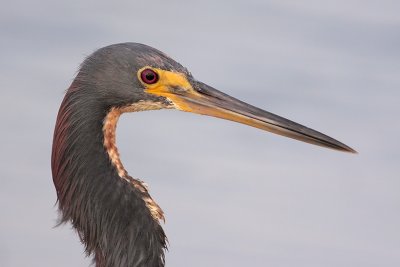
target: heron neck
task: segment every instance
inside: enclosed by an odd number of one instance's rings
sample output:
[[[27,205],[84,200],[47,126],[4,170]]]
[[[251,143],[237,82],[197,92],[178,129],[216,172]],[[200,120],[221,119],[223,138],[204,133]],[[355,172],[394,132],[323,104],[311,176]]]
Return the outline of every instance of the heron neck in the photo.
[[[164,266],[164,250],[166,246],[166,240],[165,235],[160,225],[151,212],[144,196],[150,198],[147,191],[142,190],[134,185],[135,179],[120,179],[128,176],[121,162],[121,168],[116,167],[115,159],[111,158],[108,150],[105,146],[104,123],[111,109],[100,105],[101,101],[87,97],[90,89],[82,86],[71,86],[66,95],[60,108],[57,119],[53,142],[52,161],[53,179],[57,192],[61,223],[70,222],[77,231],[89,254],[95,254],[95,261],[97,267],[120,266]],[[115,148],[115,120],[112,144]]]

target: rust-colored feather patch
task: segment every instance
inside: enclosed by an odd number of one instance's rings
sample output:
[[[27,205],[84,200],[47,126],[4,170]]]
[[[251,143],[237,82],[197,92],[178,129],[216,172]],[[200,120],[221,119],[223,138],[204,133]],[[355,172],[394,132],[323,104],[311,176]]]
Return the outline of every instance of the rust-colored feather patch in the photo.
[[[120,108],[112,108],[105,118],[103,124],[104,146],[107,152],[112,163],[117,170],[119,177],[123,178],[127,176],[127,171],[125,170],[120,158],[118,150],[116,146],[116,128],[118,120],[122,112]]]
[[[156,109],[167,108],[163,103],[141,101],[132,105],[116,108],[111,108],[111,109],[106,116],[103,123],[104,146],[109,156],[111,162],[116,169],[120,177],[129,183],[141,193],[142,197],[153,218],[157,221],[161,220],[165,222],[164,213],[157,203],[152,199],[148,191],[148,186],[143,181],[130,177],[122,164],[116,143],[116,130],[118,119],[122,113]]]

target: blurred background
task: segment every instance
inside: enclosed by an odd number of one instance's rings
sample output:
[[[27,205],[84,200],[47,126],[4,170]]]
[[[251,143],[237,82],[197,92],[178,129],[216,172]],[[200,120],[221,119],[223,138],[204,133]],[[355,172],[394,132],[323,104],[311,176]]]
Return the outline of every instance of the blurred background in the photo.
[[[340,0],[332,1],[307,0],[294,2],[285,0],[199,1],[15,1],[3,3],[0,12],[0,115],[1,125],[0,182],[0,266],[89,266],[91,261],[85,257],[82,245],[70,225],[55,227],[57,221],[56,198],[50,170],[50,157],[53,129],[59,105],[82,60],[96,49],[109,44],[129,41],[145,43],[163,51],[188,68],[196,78],[240,99],[323,132],[359,150],[358,155],[337,152],[302,143],[230,122],[171,110],[142,112],[123,116],[118,126],[118,143],[123,161],[130,174],[147,182],[154,198],[166,213],[165,229],[169,239],[169,250],[166,255],[167,266],[308,266],[400,266],[400,122],[400,1],[373,1]]]

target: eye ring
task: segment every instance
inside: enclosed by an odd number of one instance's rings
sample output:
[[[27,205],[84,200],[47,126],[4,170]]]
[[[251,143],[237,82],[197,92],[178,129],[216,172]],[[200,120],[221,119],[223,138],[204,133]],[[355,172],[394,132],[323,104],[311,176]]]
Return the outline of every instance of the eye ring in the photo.
[[[147,84],[154,84],[159,80],[159,76],[158,75],[154,70],[147,68],[142,71],[141,72],[140,77],[143,82]]]

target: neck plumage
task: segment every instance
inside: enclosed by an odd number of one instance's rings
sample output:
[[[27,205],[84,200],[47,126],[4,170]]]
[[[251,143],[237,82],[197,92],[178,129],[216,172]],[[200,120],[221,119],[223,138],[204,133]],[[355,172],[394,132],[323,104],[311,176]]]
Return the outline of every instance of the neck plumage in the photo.
[[[164,250],[166,246],[166,237],[158,221],[164,219],[162,211],[149,195],[146,185],[140,181],[129,176],[120,161],[118,151],[115,145],[115,132],[118,119],[121,113],[134,110],[139,107],[133,105],[121,108],[111,108],[100,105],[100,101],[87,97],[90,93],[84,88],[72,85],[65,97],[59,111],[54,135],[52,155],[52,165],[53,179],[57,193],[59,208],[61,215],[61,222],[71,222],[85,245],[88,254],[95,254],[96,267],[143,266],[150,266],[159,267],[164,266]]]

